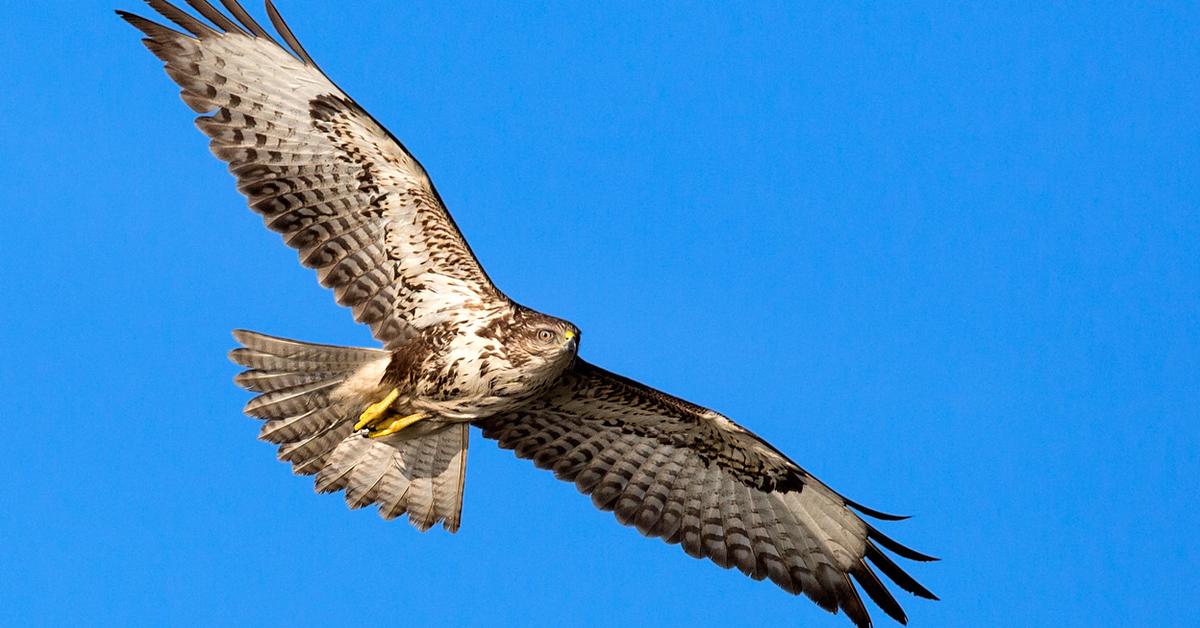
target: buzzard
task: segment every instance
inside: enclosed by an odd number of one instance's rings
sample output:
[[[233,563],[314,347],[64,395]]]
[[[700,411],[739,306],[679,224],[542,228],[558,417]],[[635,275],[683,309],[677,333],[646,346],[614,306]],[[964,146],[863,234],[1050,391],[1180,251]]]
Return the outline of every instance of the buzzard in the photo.
[[[789,593],[806,595],[829,612],[843,611],[859,627],[872,622],[851,577],[886,614],[904,624],[907,616],[874,569],[914,595],[937,599],[882,550],[916,561],[934,560],[887,537],[863,518],[900,519],[856,504],[827,486],[756,435],[720,414],[594,366],[577,355],[581,331],[573,324],[515,303],[493,285],[453,221],[425,170],[404,146],[320,70],[269,0],[265,7],[282,45],[234,0],[222,0],[226,14],[204,0],[186,0],[199,17],[162,0],[146,0],[172,27],[119,10],[119,15],[145,34],[145,44],[179,86],[216,156],[227,163],[249,205],[300,257],[384,346],[380,349],[320,345],[238,330],[231,360],[246,368],[235,381],[256,394],[244,412],[264,421],[260,434],[298,474],[315,475],[319,492],[343,491],[352,509],[375,504],[386,519],[405,515],[422,531],[439,522],[452,533],[460,526],[469,426],[590,495],[596,507],[613,512],[621,523],[757,579],[768,578]]]

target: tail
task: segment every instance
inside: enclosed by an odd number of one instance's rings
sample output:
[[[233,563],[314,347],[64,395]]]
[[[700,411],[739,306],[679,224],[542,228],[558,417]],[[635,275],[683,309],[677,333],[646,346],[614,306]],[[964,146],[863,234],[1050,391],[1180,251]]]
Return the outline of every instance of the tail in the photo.
[[[249,369],[236,376],[237,385],[260,394],[247,403],[244,413],[266,421],[258,438],[280,445],[279,458],[292,464],[295,474],[315,475],[318,492],[345,490],[346,501],[352,509],[378,503],[382,517],[391,519],[407,513],[412,524],[423,531],[440,521],[452,533],[460,526],[468,436],[468,424],[450,424],[440,430],[411,435],[400,433],[374,440],[352,430],[360,413],[380,396],[380,381],[392,355],[386,351],[305,343],[237,329],[232,335],[242,346],[229,353],[232,361]]]

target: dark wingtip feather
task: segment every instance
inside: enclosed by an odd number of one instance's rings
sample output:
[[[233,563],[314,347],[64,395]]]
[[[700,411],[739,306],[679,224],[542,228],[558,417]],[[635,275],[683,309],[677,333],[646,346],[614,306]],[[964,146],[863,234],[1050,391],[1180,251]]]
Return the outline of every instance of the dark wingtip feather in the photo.
[[[267,40],[279,45],[277,41],[235,0],[220,0],[224,7],[247,29],[256,36]]]
[[[145,35],[142,41],[151,52],[161,60],[166,61],[169,56],[166,49],[180,39],[191,39],[190,35],[184,33],[136,14],[120,10],[116,10],[117,15]]]
[[[165,0],[144,0],[150,7],[171,21],[195,36],[200,37],[210,36],[217,33],[212,28]]]
[[[849,619],[859,628],[871,628],[872,620],[860,596],[847,575],[843,573],[840,578],[839,586],[835,589],[841,608]]]
[[[123,10],[118,9],[114,11],[119,17],[136,28],[145,32],[144,25],[162,26],[150,20],[139,15]]]
[[[884,547],[902,557],[919,562],[934,562],[940,560],[939,558],[916,551],[894,540],[868,524],[868,538],[872,539],[880,543]]]
[[[917,596],[937,601],[939,598],[909,575],[877,547],[869,541],[866,546],[865,558],[874,565],[890,579],[903,589]]]
[[[869,508],[863,505],[843,497],[843,499],[847,505],[861,513],[876,519],[888,521],[900,521],[909,519],[911,516],[896,515],[883,512]]]
[[[150,21],[140,16],[121,9],[115,9],[115,14],[124,21],[144,32],[144,29],[138,24],[148,22]]]
[[[318,66],[305,49],[281,15],[271,0],[266,0],[266,7],[270,20],[280,35],[292,50],[293,53],[304,63],[315,68]]]
[[[245,35],[250,35],[245,30],[218,10],[205,0],[185,0],[187,4],[204,16],[227,33],[233,33]]]
[[[903,625],[907,625],[907,616],[902,607],[878,577],[865,562],[860,561],[858,565],[850,571],[850,575],[854,578],[875,604],[881,608],[892,619]]]

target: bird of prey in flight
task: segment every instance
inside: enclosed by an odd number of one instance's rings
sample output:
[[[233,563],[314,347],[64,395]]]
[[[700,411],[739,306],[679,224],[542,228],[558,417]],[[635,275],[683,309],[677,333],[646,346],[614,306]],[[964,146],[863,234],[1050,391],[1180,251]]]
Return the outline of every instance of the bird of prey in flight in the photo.
[[[589,494],[594,505],[645,535],[680,545],[685,552],[808,597],[829,612],[843,611],[859,627],[872,622],[853,580],[887,615],[904,624],[907,616],[877,573],[916,596],[937,599],[883,551],[916,561],[933,560],[887,537],[864,518],[899,519],[853,502],[827,486],[752,432],[717,413],[592,365],[578,355],[581,332],[574,324],[513,302],[491,282],[452,219],[424,168],[398,140],[321,71],[268,0],[266,9],[279,41],[234,0],[222,0],[226,13],[204,0],[186,0],[198,16],[162,0],[146,0],[168,26],[119,10],[119,15],[145,34],[144,43],[165,65],[217,157],[227,163],[249,205],[299,256],[358,322],[368,325],[382,349],[320,345],[238,330],[232,360],[245,368],[236,383],[257,393],[244,412],[263,421],[260,438],[279,445],[278,455],[299,474],[313,475],[319,492],[343,491],[352,509],[376,503],[386,519],[405,515],[422,531],[440,522],[450,532],[460,527],[469,427]]]

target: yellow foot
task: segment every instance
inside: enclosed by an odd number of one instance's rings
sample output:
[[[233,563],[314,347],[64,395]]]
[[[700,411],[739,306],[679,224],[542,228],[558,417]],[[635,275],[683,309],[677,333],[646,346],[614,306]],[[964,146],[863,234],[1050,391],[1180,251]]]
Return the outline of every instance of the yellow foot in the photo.
[[[398,390],[394,388],[384,399],[367,407],[362,413],[358,421],[354,426],[354,430],[357,431],[374,424],[380,421],[387,412],[391,404],[398,396]]]
[[[394,419],[380,429],[367,433],[368,438],[381,438],[396,433],[417,422],[428,417],[423,413],[416,413],[407,416]]]

